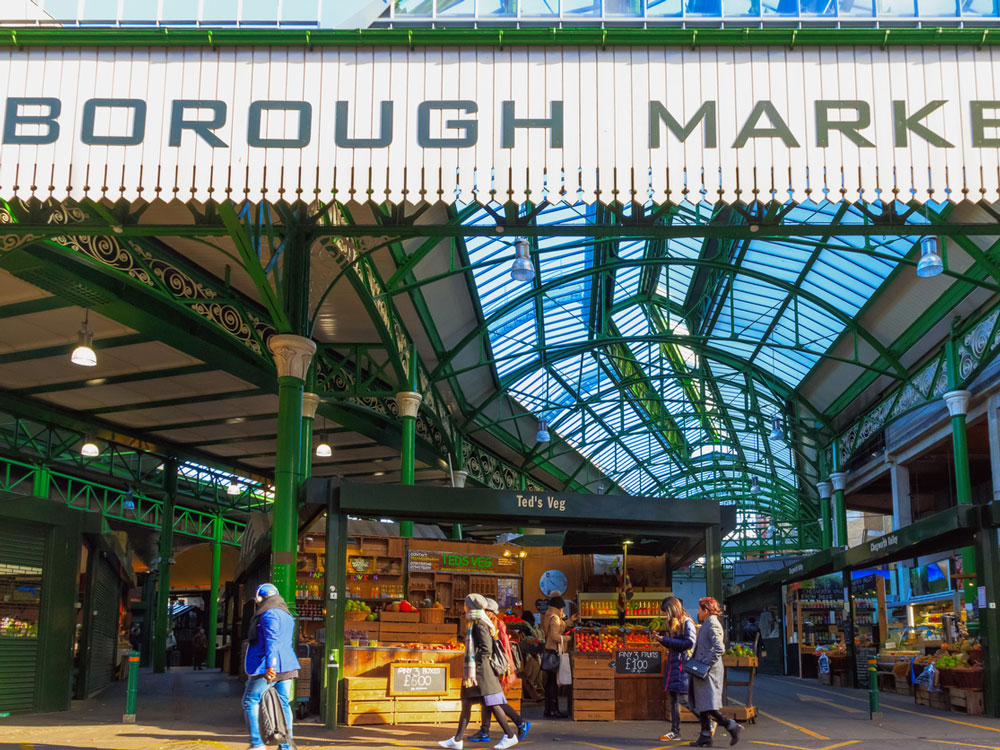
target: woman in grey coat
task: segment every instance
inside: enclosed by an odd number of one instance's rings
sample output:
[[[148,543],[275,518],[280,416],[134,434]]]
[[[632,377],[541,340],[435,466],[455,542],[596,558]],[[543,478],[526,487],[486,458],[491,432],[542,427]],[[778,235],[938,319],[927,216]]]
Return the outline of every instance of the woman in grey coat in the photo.
[[[697,740],[689,744],[698,747],[709,747],[713,745],[710,722],[713,717],[719,725],[725,727],[730,735],[730,745],[736,745],[742,728],[736,721],[728,719],[721,714],[724,674],[722,659],[724,651],[724,638],[722,626],[718,618],[722,613],[721,607],[714,598],[706,597],[699,600],[698,619],[702,624],[697,636],[694,648],[693,660],[706,664],[709,668],[705,678],[691,677],[694,709],[699,715],[701,723],[701,732]]]

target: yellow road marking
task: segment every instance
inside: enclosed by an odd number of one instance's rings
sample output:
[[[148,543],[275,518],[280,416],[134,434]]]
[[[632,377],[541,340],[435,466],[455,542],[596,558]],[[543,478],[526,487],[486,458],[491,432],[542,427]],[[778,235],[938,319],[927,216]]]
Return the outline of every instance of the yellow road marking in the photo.
[[[810,702],[817,702],[850,713],[864,713],[860,710],[852,707],[839,705],[828,699],[820,698],[819,697],[806,695],[799,693],[798,697],[801,701]]]
[[[22,750],[35,750],[34,745],[30,743],[19,743]]]
[[[602,750],[621,750],[620,748],[616,748],[587,742],[580,743],[581,744],[587,745],[592,747],[599,748]]]
[[[792,750],[831,750],[859,743],[861,741],[847,741],[831,745],[821,748],[803,748],[799,746],[752,740],[751,743],[774,747],[789,748]]]
[[[882,710],[891,710],[914,715],[938,720],[964,726],[1000,733],[1000,728],[981,725],[926,713],[919,712],[882,703],[881,706]],[[840,694],[833,691],[815,687],[807,687],[806,689],[818,691],[836,696],[845,699],[865,703],[869,702],[867,698],[864,699]]]
[[[801,732],[816,739],[825,740],[829,740],[830,738],[798,725],[780,718],[771,714],[758,710],[758,714],[772,720]],[[742,706],[747,705],[739,701],[731,698],[732,702]]]
[[[980,745],[963,742],[957,742],[932,739],[926,739],[925,741],[933,742],[943,744],[955,745],[965,747],[984,748],[988,750],[1000,750],[1000,749],[995,746]]]

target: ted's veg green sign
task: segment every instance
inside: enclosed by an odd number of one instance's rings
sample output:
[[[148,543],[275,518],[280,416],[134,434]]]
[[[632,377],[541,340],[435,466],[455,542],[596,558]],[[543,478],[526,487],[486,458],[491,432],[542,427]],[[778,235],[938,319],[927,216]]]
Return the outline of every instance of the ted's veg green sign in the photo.
[[[491,573],[506,572],[517,568],[517,564],[514,558],[510,558],[464,553],[454,553],[419,550],[409,550],[409,571],[414,572],[449,572],[472,573]]]

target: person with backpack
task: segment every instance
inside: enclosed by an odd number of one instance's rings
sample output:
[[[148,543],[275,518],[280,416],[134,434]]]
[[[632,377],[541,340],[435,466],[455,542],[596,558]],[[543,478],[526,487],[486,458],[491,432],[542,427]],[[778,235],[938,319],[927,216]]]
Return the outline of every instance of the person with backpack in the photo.
[[[697,632],[693,621],[683,607],[680,599],[672,596],[664,599],[661,605],[661,610],[666,617],[668,628],[660,638],[661,644],[668,649],[664,674],[663,688],[668,694],[671,716],[671,730],[659,738],[662,742],[680,739],[680,698],[687,695],[689,687],[689,679],[683,668],[684,663],[690,655],[695,643]]]
[[[279,742],[280,750],[290,750],[292,734],[292,714],[290,706],[292,680],[297,677],[300,665],[293,648],[295,622],[285,602],[273,584],[265,583],[257,587],[255,594],[256,608],[248,629],[248,646],[244,666],[248,678],[242,701],[250,734],[251,750],[265,750],[265,741],[273,739]],[[274,701],[264,700],[267,738],[262,737],[261,704],[272,685],[277,696],[281,712],[274,710]]]
[[[498,603],[490,598],[486,598],[486,612],[496,628],[498,636],[494,643],[499,642],[502,646],[506,667],[499,675],[502,689],[505,693],[517,681],[517,666],[514,654],[516,647],[512,646],[507,631],[506,625],[500,615]],[[502,709],[507,717],[512,721],[517,729],[517,736],[519,741],[525,738],[531,726],[530,721],[524,720],[514,708],[505,700]],[[483,708],[480,731],[468,738],[472,742],[490,742],[491,712]]]
[[[483,596],[473,593],[465,597],[465,617],[468,623],[465,639],[465,653],[461,695],[462,708],[459,723],[454,736],[438,743],[440,747],[450,750],[462,750],[464,734],[471,716],[472,706],[482,703],[484,711],[491,710],[504,732],[504,737],[493,750],[504,750],[517,744],[518,737],[502,708],[506,702],[497,672],[506,670],[506,665],[497,671],[491,663],[497,651],[494,647],[494,642],[498,637],[498,631],[485,611],[487,603]],[[498,654],[503,655],[501,647]]]

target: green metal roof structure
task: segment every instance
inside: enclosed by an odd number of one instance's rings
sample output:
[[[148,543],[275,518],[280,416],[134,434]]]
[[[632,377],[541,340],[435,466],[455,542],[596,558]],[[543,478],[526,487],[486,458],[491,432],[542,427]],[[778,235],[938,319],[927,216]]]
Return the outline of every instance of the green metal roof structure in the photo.
[[[362,200],[340,203],[11,201],[0,206],[0,412],[0,444],[9,466],[46,464],[112,488],[155,486],[165,458],[178,459],[191,508],[234,517],[267,505],[273,475],[278,412],[274,366],[265,342],[277,332],[312,336],[320,348],[309,387],[323,398],[314,427],[335,447],[331,459],[313,459],[313,475],[398,482],[399,431],[394,395],[405,388],[413,365],[424,400],[417,426],[417,483],[446,483],[449,463],[481,486],[714,499],[738,505],[740,526],[723,547],[727,556],[819,548],[817,481],[861,452],[889,422],[942,396],[946,363],[959,368],[957,385],[969,384],[996,355],[1000,279],[1000,216],[994,206],[967,201],[924,204],[885,194],[877,200],[852,204],[817,195],[816,202],[686,203],[680,204],[567,202],[396,205]],[[85,373],[67,362],[86,308],[96,337],[100,365]],[[927,280],[914,275],[922,236],[942,237],[944,274]],[[518,238],[527,239],[534,278],[519,282],[509,275]],[[105,450],[94,460],[80,460],[79,442],[86,433],[97,436]],[[167,33],[130,31],[118,41],[161,43]],[[18,44],[54,31],[20,32],[1,43]],[[549,424],[551,441],[535,441],[539,419]],[[384,31],[381,43],[407,43],[403,33]],[[192,31],[184,43],[216,43]]]

